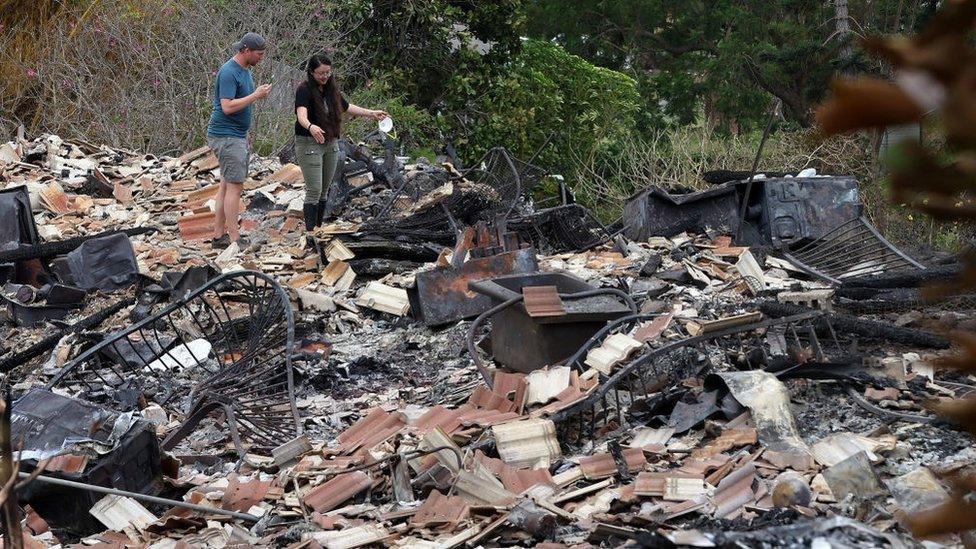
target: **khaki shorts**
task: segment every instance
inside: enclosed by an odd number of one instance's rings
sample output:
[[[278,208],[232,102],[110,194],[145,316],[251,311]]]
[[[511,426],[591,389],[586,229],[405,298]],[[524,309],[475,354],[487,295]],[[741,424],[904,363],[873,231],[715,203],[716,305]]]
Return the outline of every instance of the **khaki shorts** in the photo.
[[[208,144],[214,151],[218,159],[221,177],[228,183],[243,183],[247,176],[249,160],[249,152],[246,138],[212,136],[208,134],[207,139]]]

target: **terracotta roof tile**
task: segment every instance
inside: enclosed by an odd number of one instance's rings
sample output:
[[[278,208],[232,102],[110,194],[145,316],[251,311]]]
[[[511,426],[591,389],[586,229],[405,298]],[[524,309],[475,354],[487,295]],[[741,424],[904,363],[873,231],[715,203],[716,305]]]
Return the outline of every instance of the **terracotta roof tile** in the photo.
[[[341,474],[314,488],[301,499],[304,504],[315,511],[321,513],[329,511],[337,507],[342,503],[371,486],[373,481],[364,471],[355,471],[348,473]]]
[[[228,485],[222,497],[222,508],[235,511],[246,511],[261,501],[269,491],[272,485],[272,481],[261,481],[256,479],[245,483],[239,481],[238,475],[232,474],[228,476]]]
[[[753,484],[755,480],[756,466],[751,462],[726,476],[717,486],[714,494],[715,518],[724,518],[733,516],[735,512],[741,510],[743,505],[755,501],[756,494],[753,490]]]
[[[493,383],[493,391],[503,395],[507,396],[515,392],[527,375],[523,373],[510,373],[499,370],[495,372]]]
[[[452,529],[469,516],[470,507],[462,498],[454,496],[446,496],[438,491],[432,491],[428,497],[409,521],[410,526],[427,527],[437,527],[447,529]]]
[[[592,480],[605,478],[616,475],[618,471],[615,460],[609,452],[604,452],[580,459],[579,464],[585,478]],[[622,454],[628,466],[628,472],[635,473],[641,471],[646,463],[642,448],[624,448]]]
[[[412,426],[419,434],[423,434],[435,428],[441,428],[446,434],[450,435],[460,427],[461,423],[459,417],[469,411],[474,410],[474,406],[465,405],[456,409],[448,409],[443,406],[438,405],[431,408],[413,423]]]
[[[181,217],[178,221],[178,226],[181,236],[184,241],[189,241],[205,239],[213,234],[215,225],[215,214],[212,212],[206,212]]]
[[[71,473],[80,473],[84,471],[90,458],[84,455],[65,454],[54,457],[47,463],[46,470],[53,471]]]
[[[530,317],[545,317],[562,316],[566,314],[565,308],[558,294],[556,286],[550,285],[543,286],[526,286],[522,288],[524,300],[523,304],[526,311]]]
[[[639,496],[645,496],[662,497],[664,494],[668,478],[687,479],[703,479],[703,475],[697,474],[683,473],[678,471],[650,472],[645,471],[638,474],[634,484],[634,493]]]
[[[514,410],[515,404],[504,395],[493,391],[483,385],[479,385],[469,398],[468,403],[480,408],[492,409],[504,412],[509,412]]]

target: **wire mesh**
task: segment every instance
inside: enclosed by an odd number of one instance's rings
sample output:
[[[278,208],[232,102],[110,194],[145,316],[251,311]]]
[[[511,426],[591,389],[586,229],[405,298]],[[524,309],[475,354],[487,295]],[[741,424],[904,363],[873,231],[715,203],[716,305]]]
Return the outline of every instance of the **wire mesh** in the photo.
[[[834,283],[838,283],[843,279],[868,276],[920,269],[925,267],[903,253],[882,237],[865,217],[858,217],[838,226],[814,241],[794,247],[786,254],[787,258],[809,273]]]
[[[132,406],[124,400],[127,394],[136,393],[185,418],[184,424],[164,443],[164,447],[172,447],[193,430],[199,421],[217,408],[223,411],[233,439],[241,452],[244,440],[260,448],[273,448],[299,435],[301,428],[294,397],[294,384],[291,357],[294,341],[294,320],[288,295],[271,277],[254,271],[239,271],[218,277],[145,319],[106,337],[66,364],[47,386],[68,390],[80,398],[118,408]]]
[[[524,193],[536,185],[545,173],[542,168],[514,159],[505,148],[493,148],[472,168],[462,173],[462,178],[455,178],[451,194],[440,202],[440,207],[433,206],[407,216],[397,217],[395,203],[405,197],[415,204],[441,186],[429,184],[437,178],[423,177],[401,183],[391,194],[382,210],[383,214],[363,226],[361,230],[366,233],[386,237],[407,236],[440,242],[453,242],[456,234],[454,223],[473,225],[479,221],[492,222],[500,215],[509,216]]]
[[[680,339],[653,349],[646,344],[637,357],[603,380],[597,389],[583,400],[554,414],[551,419],[560,427],[560,440],[575,443],[592,439],[629,423],[639,423],[631,420],[632,408],[654,394],[684,378],[701,376],[727,363],[741,369],[766,368],[793,360],[801,349],[813,360],[825,361],[829,353],[843,354],[844,348],[828,322],[827,340],[823,342],[814,327],[814,320],[824,320],[821,312],[811,312],[782,318],[772,319],[692,337],[681,325],[673,325]],[[625,331],[637,321],[644,320],[647,316],[635,316],[620,319],[589,341],[569,359],[568,365],[577,369],[583,368],[579,362],[589,350],[601,344],[604,336],[615,330]]]
[[[510,220],[508,226],[510,230],[518,232],[522,239],[533,243],[536,248],[546,253],[576,252],[586,250],[599,245],[609,240],[612,236],[607,229],[591,211],[579,204],[568,204],[543,210]]]

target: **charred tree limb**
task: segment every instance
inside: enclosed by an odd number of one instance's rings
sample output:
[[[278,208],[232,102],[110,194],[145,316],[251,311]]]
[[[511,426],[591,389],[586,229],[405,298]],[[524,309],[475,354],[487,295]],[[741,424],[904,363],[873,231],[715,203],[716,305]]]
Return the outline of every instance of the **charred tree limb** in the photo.
[[[129,229],[107,231],[93,235],[75,237],[61,241],[47,242],[35,245],[22,245],[15,249],[0,252],[0,263],[7,263],[35,259],[47,259],[69,253],[79,247],[85,242],[92,239],[123,233],[131,237],[156,231],[156,227],[141,227]]]
[[[853,289],[886,289],[912,287],[916,287],[929,282],[949,280],[955,277],[962,272],[963,266],[959,263],[950,265],[932,267],[922,270],[918,270],[909,272],[867,276],[849,279],[845,279],[838,288],[838,295],[842,295],[845,291]]]
[[[42,339],[28,348],[10,355],[0,361],[0,372],[5,373],[18,366],[38,356],[55,348],[58,342],[66,335],[94,328],[123,309],[136,303],[136,298],[126,298],[83,319],[57,332]]]
[[[390,259],[402,259],[423,262],[436,261],[441,248],[431,245],[419,244],[387,240],[364,240],[362,241],[352,241],[344,242],[345,246],[355,254],[357,258],[363,258],[378,257]]]
[[[823,328],[827,330],[827,320],[837,332],[853,334],[867,338],[884,340],[892,342],[929,348],[948,349],[951,343],[946,339],[924,331],[908,328],[895,326],[888,323],[860,318],[846,314],[827,313],[822,318],[817,320],[817,329]],[[801,306],[766,301],[757,303],[759,309],[763,314],[776,318],[804,313],[812,310]]]

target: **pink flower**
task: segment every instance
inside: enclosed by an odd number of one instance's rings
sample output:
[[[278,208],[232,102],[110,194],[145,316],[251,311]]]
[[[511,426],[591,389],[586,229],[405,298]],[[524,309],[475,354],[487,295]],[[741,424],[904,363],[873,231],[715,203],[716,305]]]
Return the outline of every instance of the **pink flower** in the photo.
[[[34,69],[31,68],[26,70],[26,74],[28,78],[35,78],[38,76],[38,72]]]

